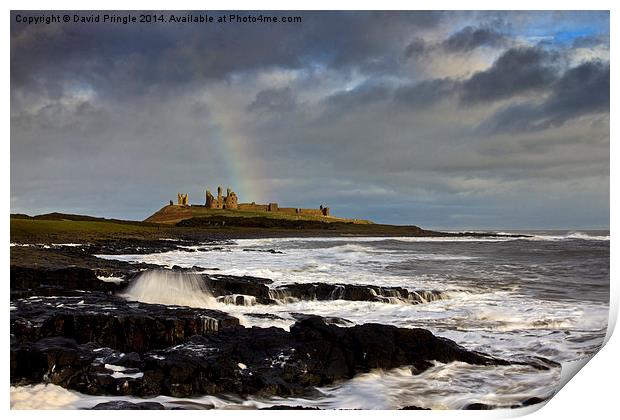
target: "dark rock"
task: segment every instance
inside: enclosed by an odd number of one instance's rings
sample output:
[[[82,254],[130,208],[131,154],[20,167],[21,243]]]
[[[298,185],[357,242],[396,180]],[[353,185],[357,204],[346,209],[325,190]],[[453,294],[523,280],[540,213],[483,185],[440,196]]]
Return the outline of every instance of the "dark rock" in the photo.
[[[125,366],[131,368],[140,368],[142,364],[142,361],[139,354],[135,352],[129,353],[112,354],[104,358],[103,362],[107,364]]]
[[[86,348],[79,348],[75,340],[62,337],[51,337],[40,340],[32,345],[11,345],[11,383],[24,383],[39,382],[44,379],[56,384],[65,383],[84,369],[88,368],[94,358],[94,354]]]
[[[299,405],[295,406],[279,405],[275,405],[269,407],[261,408],[261,410],[320,410],[320,409],[316,407],[312,407],[300,406]]]
[[[104,282],[97,278],[94,271],[85,268],[71,267],[51,270],[11,266],[10,275],[10,286],[12,291],[28,291],[27,293],[23,293],[22,296],[29,296],[35,294],[40,296],[49,295],[62,295],[69,291],[82,290],[97,291],[111,293],[120,289],[119,285],[109,282]]]
[[[180,240],[171,241],[163,239],[146,239],[124,238],[118,238],[110,240],[98,240],[97,242],[89,244],[84,247],[85,251],[91,254],[108,255],[139,254],[159,253],[177,250],[180,246],[184,247],[195,245],[196,241]],[[186,247],[182,249],[187,251]]]
[[[155,402],[147,402],[133,403],[128,401],[116,400],[95,405],[91,410],[164,410],[165,408],[162,404]]]
[[[300,283],[290,284],[271,289],[268,285],[273,281],[269,279],[249,276],[213,275],[202,274],[202,277],[207,287],[215,297],[238,295],[253,296],[259,304],[272,304],[294,300],[331,300],[340,299],[358,301],[369,301],[391,303],[420,303],[447,298],[441,291],[411,291],[398,287],[381,287],[370,285],[358,285],[315,283]],[[124,270],[96,270],[100,274],[119,276],[126,280],[121,283],[104,282],[97,278],[95,270],[72,267],[52,270],[11,266],[11,295],[14,300],[35,295],[40,296],[64,296],[79,295],[84,291],[92,291],[110,293],[122,292],[141,272],[137,268],[132,271]],[[171,270],[182,272],[192,272],[205,270],[200,267],[185,268],[175,265]],[[246,299],[242,298],[232,303],[243,305],[247,303]]]
[[[45,337],[60,336],[74,339],[79,343],[95,342],[102,346],[129,352],[142,352],[152,349],[165,347],[185,342],[189,337],[218,331],[239,325],[238,319],[217,310],[165,306],[126,301],[119,297],[96,293],[89,293],[79,297],[47,297],[23,299],[12,302],[15,309],[11,311],[11,332],[17,342],[33,342]]]
[[[286,320],[286,319],[277,315],[268,313],[244,313],[243,315],[247,317],[261,319],[282,320]]]
[[[424,408],[412,405],[408,406],[406,406],[401,408],[400,410],[430,410],[430,408]]]
[[[547,399],[536,397],[532,397],[522,402],[522,406],[528,406],[541,403],[546,401]]]
[[[11,266],[31,268],[39,270],[56,270],[71,267],[76,267],[85,268],[93,270],[102,270],[115,273],[125,273],[147,268],[156,268],[156,265],[141,263],[132,263],[116,260],[99,258],[91,253],[93,245],[89,244],[81,246],[51,246],[47,245],[43,246],[34,245],[24,246],[13,246],[10,251],[11,257]],[[105,254],[108,252],[93,252],[97,254]]]
[[[344,378],[351,378],[354,374],[375,369],[388,369],[405,365],[418,364],[432,360],[446,363],[457,361],[480,365],[509,365],[509,362],[467,350],[450,340],[435,336],[425,329],[408,329],[376,324],[357,325],[349,328],[343,328],[332,325],[327,325],[318,317],[309,317],[298,322],[291,328],[291,332],[297,341],[305,343],[312,358],[306,362],[312,367],[308,371],[317,376],[317,380],[321,384]]]
[[[266,285],[273,282],[269,279],[247,276],[211,275],[202,275],[208,287],[215,297],[237,294],[254,296],[258,303],[266,304],[275,303],[270,297],[270,288]]]
[[[170,270],[178,272],[183,272],[192,273],[205,270],[205,269],[199,266],[194,266],[186,268],[187,267],[182,267],[177,265],[173,265],[170,269]],[[191,249],[183,249],[184,252],[195,252],[195,250]]]
[[[273,249],[264,250],[258,249],[254,249],[244,248],[243,251],[248,252],[261,252],[275,254],[284,254],[284,252],[275,250]]]
[[[434,365],[431,362],[427,361],[419,361],[419,362],[411,366],[410,370],[413,376],[414,375],[418,375],[422,373]]]
[[[324,317],[324,322],[328,325],[349,326],[355,325],[355,323],[347,319],[340,317]]]
[[[436,290],[424,291],[420,290],[411,292],[406,289],[399,287],[383,287],[368,285],[332,284],[320,283],[296,283],[280,286],[270,291],[270,295],[272,299],[280,301],[286,301],[291,299],[306,300],[336,300],[367,301],[390,303],[413,303],[411,304],[423,303],[447,298],[445,294]]]
[[[132,395],[140,396],[165,395],[188,397],[193,395],[228,393],[240,395],[287,396],[307,396],[316,391],[314,387],[326,385],[374,369],[389,369],[400,366],[413,365],[420,370],[427,368],[431,359],[446,363],[454,361],[486,365],[505,365],[509,362],[466,350],[450,340],[438,337],[423,329],[407,329],[375,324],[367,324],[344,328],[326,324],[320,317],[312,316],[298,321],[288,332],[278,328],[253,328],[233,327],[223,329],[216,334],[197,335],[166,348],[142,352],[138,355],[117,355],[110,349],[95,348],[93,343],[80,344],[63,338],[47,338],[31,344],[13,343],[11,350],[11,383],[41,382],[46,376],[55,384],[89,394]],[[114,361],[115,373],[105,367],[106,361]]]
[[[322,317],[323,322],[328,325],[351,326],[355,323],[351,321],[344,318],[338,317]],[[317,315],[312,315],[293,312],[289,313],[294,319],[298,321],[303,320],[310,317],[314,317]]]
[[[462,408],[465,410],[490,410],[498,408],[493,406],[492,406],[482,403],[472,403]]]

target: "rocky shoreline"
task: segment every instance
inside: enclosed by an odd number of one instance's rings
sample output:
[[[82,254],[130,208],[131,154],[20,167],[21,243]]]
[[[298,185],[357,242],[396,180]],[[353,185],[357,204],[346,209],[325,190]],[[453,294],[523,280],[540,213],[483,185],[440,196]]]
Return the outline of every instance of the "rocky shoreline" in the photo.
[[[446,363],[455,361],[485,366],[528,365],[540,370],[555,367],[554,363],[505,360],[465,349],[454,342],[423,329],[409,329],[377,324],[354,325],[347,320],[297,314],[289,332],[279,328],[243,328],[237,318],[218,310],[133,302],[121,296],[145,270],[165,268],[147,264],[134,264],[97,258],[94,253],[154,252],[190,246],[187,242],[159,241],[135,242],[115,247],[108,243],[80,246],[11,246],[11,384],[17,386],[42,383],[49,383],[90,395],[110,395],[110,402],[96,405],[95,409],[161,409],[159,403],[134,403],[114,400],[115,396],[153,397],[160,395],[183,398],[207,394],[270,397],[317,396],[319,387],[349,379],[372,370],[408,366],[415,375],[424,372],[435,361]],[[409,304],[419,304],[448,297],[435,290],[409,291],[403,288],[321,283],[307,284],[294,283],[273,287],[270,279],[211,274],[197,277],[218,301],[240,305],[257,304],[275,305],[288,300],[345,300]],[[182,273],[200,271],[201,267],[190,269],[174,267],[167,272]],[[277,315],[251,314],[256,317]],[[113,276],[115,281],[104,281]]]
[[[129,314],[107,321],[93,314],[82,316],[77,311],[71,316],[58,316],[53,309],[43,323],[63,327],[27,329],[20,322],[13,330],[15,341],[11,350],[11,383],[27,384],[45,381],[92,395],[129,395],[143,397],[162,395],[189,397],[204,394],[234,393],[238,395],[285,396],[311,395],[314,387],[327,385],[375,369],[386,369],[410,365],[417,372],[423,372],[433,360],[445,363],[456,361],[479,365],[506,365],[510,362],[467,350],[450,340],[438,337],[423,329],[407,329],[375,324],[366,324],[346,328],[327,324],[319,317],[309,316],[295,323],[289,332],[278,328],[246,328],[235,325],[235,319],[222,314],[224,321],[210,312],[206,318],[199,310],[196,318],[188,319],[183,311],[172,316],[149,306],[149,321],[139,314]]]

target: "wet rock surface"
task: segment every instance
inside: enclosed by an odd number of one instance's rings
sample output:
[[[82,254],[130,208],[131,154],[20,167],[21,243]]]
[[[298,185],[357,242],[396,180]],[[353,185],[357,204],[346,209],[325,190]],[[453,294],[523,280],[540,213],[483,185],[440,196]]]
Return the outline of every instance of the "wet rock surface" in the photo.
[[[190,308],[148,304],[127,301],[120,297],[94,292],[76,296],[54,297],[33,297],[13,301],[11,305],[11,334],[17,342],[34,342],[42,338],[58,336],[73,339],[80,343],[93,342],[123,351],[142,351],[180,343],[192,336],[221,330],[239,325],[238,319],[216,310]]]
[[[107,293],[115,292],[121,288],[118,284],[103,281],[98,278],[94,271],[86,268],[72,267],[46,270],[34,268],[12,266],[10,272],[10,284],[13,297],[21,297],[30,296],[35,294],[49,296],[70,294],[74,291],[79,290],[97,291]]]
[[[525,407],[537,404],[542,403],[549,400],[552,397],[550,396],[544,398],[536,397],[531,397],[523,401],[519,404],[507,405],[491,405],[483,403],[478,402],[469,404],[464,407],[463,406],[463,410],[484,410],[507,409],[513,409]]]
[[[154,268],[158,267],[152,264],[138,263],[138,264],[115,260],[99,258],[90,252],[93,245],[84,244],[86,245],[76,244],[75,246],[59,245],[44,245],[29,244],[12,246],[10,250],[11,266],[15,266],[50,270],[71,267],[78,267],[91,269],[96,271],[109,272],[131,272],[139,269]]]
[[[11,246],[10,282],[12,299],[33,296],[77,295],[86,291],[95,291],[109,293],[113,293],[123,289],[127,282],[144,270],[158,268],[157,265],[140,263],[132,264],[121,261],[101,259],[87,253],[79,247],[59,246]],[[112,278],[116,281],[104,281],[100,278]]]
[[[202,276],[208,288],[215,297],[230,295],[243,295],[256,297],[256,303],[267,304],[277,303],[271,297],[270,293],[271,289],[268,285],[272,283],[272,280],[264,278],[245,276],[215,275],[204,275]]]
[[[132,264],[121,261],[101,259],[89,254],[93,252],[111,253],[115,249],[116,253],[129,252],[161,252],[173,249],[186,249],[190,241],[140,241],[138,244],[120,241],[110,241],[76,247],[60,246],[50,248],[34,247],[11,247],[11,297],[16,298],[38,296],[79,295],[85,291],[102,292],[110,294],[122,292],[142,271],[149,269],[166,269],[153,264]],[[337,300],[366,301],[388,303],[423,303],[447,298],[446,294],[435,290],[424,290],[410,291],[401,287],[382,287],[371,285],[332,284],[324,283],[293,283],[275,287],[271,286],[273,280],[258,277],[211,274],[200,274],[206,286],[216,298],[221,297],[220,301],[240,305],[257,304],[273,304],[299,300]],[[170,270],[180,272],[193,273],[204,271],[203,267],[186,268],[175,266]],[[38,264],[25,264],[22,258],[24,253],[37,257]],[[251,299],[240,297],[240,295],[255,298]],[[208,270],[217,270],[216,266]],[[110,278],[116,281],[104,281]]]
[[[155,402],[146,402],[134,403],[127,401],[108,401],[110,402],[101,403],[94,406],[91,410],[164,410],[165,408],[162,404]]]
[[[423,303],[448,298],[445,294],[436,290],[422,291],[410,291],[401,287],[382,287],[371,285],[334,284],[320,283],[295,283],[281,286],[271,290],[271,296],[276,300],[286,300],[291,298],[301,300],[338,300],[365,301],[389,303],[413,303],[411,304]]]
[[[156,240],[142,243],[113,241],[74,247],[11,247],[11,385],[50,383],[92,395],[152,397],[158,395],[167,395],[180,398],[207,394],[214,395],[300,396],[312,398],[320,394],[316,388],[348,379],[371,370],[410,366],[413,373],[420,373],[432,366],[432,361],[447,363],[455,361],[488,366],[526,363],[503,360],[468,350],[447,339],[435,336],[427,330],[399,328],[387,325],[371,324],[357,325],[344,318],[292,314],[296,321],[289,332],[278,328],[242,328],[237,319],[221,311],[131,302],[118,296],[143,270],[162,267],[99,259],[92,254],[113,254],[158,252],[192,246],[191,242]],[[251,303],[274,304],[287,299],[312,300],[345,300],[417,304],[447,297],[436,291],[410,291],[403,288],[320,283],[306,284],[293,283],[273,288],[271,280],[257,277],[202,274],[200,278],[219,301],[241,305]],[[113,400],[96,405],[93,409],[163,409],[160,403]],[[173,271],[186,272],[204,271],[202,267],[173,267]],[[245,314],[254,318],[282,319],[275,314]],[[118,284],[101,280],[101,275],[122,279]],[[534,367],[545,370],[549,366],[542,361]],[[484,405],[473,403],[469,409],[482,409]],[[533,398],[522,405],[539,403]],[[272,409],[292,409],[275,405]]]
[[[196,246],[198,242],[185,239],[176,239],[142,240],[138,241],[131,239],[118,239],[114,240],[100,240],[94,243],[88,244],[83,247],[84,251],[93,255],[102,255],[143,254],[158,253],[172,251],[182,248],[186,251],[192,251],[188,247]],[[212,243],[221,243],[215,241]]]
[[[11,350],[11,384],[49,382],[88,394],[131,395],[144,397],[158,395],[185,397],[196,395],[232,393],[237,395],[288,396],[316,395],[316,387],[347,379],[372,369],[388,369],[409,364],[425,370],[433,359],[445,363],[456,361],[482,365],[506,365],[510,362],[467,350],[450,340],[435,336],[427,330],[398,328],[379,324],[366,324],[345,328],[325,323],[322,318],[315,316],[300,318],[289,332],[276,328],[247,328],[230,326],[215,332],[194,326],[203,324],[185,319],[182,310],[176,309],[174,315],[155,305],[145,305],[151,316],[149,321],[116,324],[115,317],[107,316],[111,325],[101,325],[99,318],[91,313],[82,318],[73,310],[68,319],[66,310],[50,309],[30,318],[38,321],[39,326],[22,325],[26,309],[18,309],[20,316],[12,321],[13,336]],[[134,336],[125,341],[120,336]],[[78,318],[81,323],[79,329],[75,323]]]

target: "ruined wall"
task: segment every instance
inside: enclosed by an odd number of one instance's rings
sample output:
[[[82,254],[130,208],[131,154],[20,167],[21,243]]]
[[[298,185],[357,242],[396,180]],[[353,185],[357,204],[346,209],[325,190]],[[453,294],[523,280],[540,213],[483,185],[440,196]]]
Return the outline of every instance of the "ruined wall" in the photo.
[[[187,206],[189,205],[188,200],[188,193],[182,194],[183,193],[178,193],[178,205],[181,206]]]
[[[299,209],[301,210],[301,214],[304,215],[322,216],[323,214],[321,209]]]
[[[321,207],[317,209],[299,208],[279,207],[277,203],[271,203],[267,205],[263,204],[249,203],[239,203],[237,208],[240,210],[260,212],[268,212],[292,215],[301,215],[324,216],[329,216],[329,208],[325,207]]]
[[[330,216],[330,209],[322,205],[317,209],[289,208],[283,208],[279,207],[278,203],[261,204],[251,203],[238,203],[238,198],[235,192],[227,187],[226,196],[223,196],[221,186],[218,186],[217,197],[214,197],[208,189],[206,191],[205,203],[204,207],[211,209],[218,209],[239,210],[259,212],[269,212],[293,215]],[[186,206],[189,205],[188,200],[188,194],[184,194],[178,193],[178,204]]]
[[[253,203],[239,203],[238,205],[238,209],[240,210],[251,211],[255,211],[259,212],[261,211],[265,212],[268,211],[268,205],[265,205]]]
[[[212,209],[215,209],[217,204],[215,197],[213,196],[209,190],[206,190],[206,198],[205,207]]]
[[[321,216],[326,215],[323,213],[323,209],[296,208],[282,208],[282,207],[278,209],[277,213],[304,215]]]
[[[224,205],[223,205],[225,209],[238,209],[238,202],[237,195],[228,188],[227,192],[227,196],[224,199]]]
[[[282,208],[282,207],[278,209],[278,213],[289,214],[300,214],[300,210],[302,209],[294,208]]]
[[[218,194],[217,196],[216,207],[214,208],[221,209],[223,208],[223,203],[222,190],[220,186],[218,186]]]

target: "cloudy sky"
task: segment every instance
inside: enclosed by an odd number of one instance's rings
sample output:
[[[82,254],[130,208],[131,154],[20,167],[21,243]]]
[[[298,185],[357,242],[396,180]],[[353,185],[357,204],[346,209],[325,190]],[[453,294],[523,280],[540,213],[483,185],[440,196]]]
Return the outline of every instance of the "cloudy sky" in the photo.
[[[18,11],[11,14],[11,212],[33,214],[55,211],[142,220],[182,191],[189,193],[190,202],[203,204],[206,187],[231,186],[243,202],[279,202],[281,206],[331,207],[333,215],[436,228],[609,228],[609,14],[605,12],[288,12],[284,15],[302,17],[302,23],[276,24],[159,23],[155,24],[26,24],[16,22]],[[39,16],[43,13],[21,12],[21,16]]]

